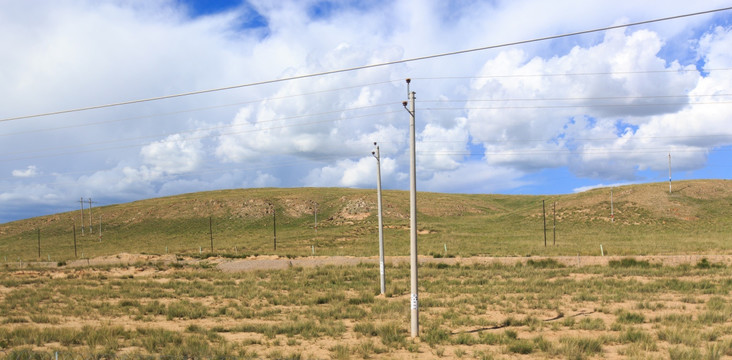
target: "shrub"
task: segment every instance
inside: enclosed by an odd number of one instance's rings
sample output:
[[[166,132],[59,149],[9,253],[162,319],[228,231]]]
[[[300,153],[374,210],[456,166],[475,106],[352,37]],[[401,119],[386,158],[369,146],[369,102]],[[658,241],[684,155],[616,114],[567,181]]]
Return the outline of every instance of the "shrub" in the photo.
[[[634,258],[624,258],[620,260],[613,260],[609,261],[609,266],[612,268],[650,268],[651,264],[647,261],[643,260],[644,261],[639,261]]]

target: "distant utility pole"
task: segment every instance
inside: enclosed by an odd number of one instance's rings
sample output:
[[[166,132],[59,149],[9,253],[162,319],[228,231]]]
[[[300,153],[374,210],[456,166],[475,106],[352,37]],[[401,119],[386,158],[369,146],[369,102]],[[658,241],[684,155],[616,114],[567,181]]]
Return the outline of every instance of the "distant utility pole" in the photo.
[[[547,246],[546,227],[546,223],[545,204],[545,200],[542,200],[542,204],[543,222],[543,226],[544,240],[544,244],[545,248]]]
[[[556,243],[556,202],[557,201],[553,202],[553,244],[555,247]]]
[[[410,260],[411,310],[411,338],[419,337],[418,302],[418,265],[417,242],[417,220],[416,191],[416,164],[415,123],[415,92],[410,92],[409,85],[412,79],[406,79],[409,100],[411,109],[407,109],[407,101],[403,101],[403,105],[410,115]]]
[[[93,220],[92,211],[92,199],[90,198],[88,199],[89,207],[89,222],[90,220],[89,226],[89,230],[90,234],[93,234],[93,228],[92,224]]]
[[[273,247],[276,252],[277,241],[276,230],[276,212],[274,204],[272,204],[273,224]]]
[[[377,161],[377,196],[378,218],[379,249],[380,289],[382,295],[385,295],[385,272],[384,249],[383,229],[382,210],[382,193],[381,184],[380,161],[380,154],[379,147],[375,141],[376,150],[371,152]]]
[[[213,241],[212,222],[212,218],[210,215],[209,219],[209,223],[210,241],[211,253],[213,253],[214,252]]]
[[[84,208],[83,210],[84,201],[83,197],[80,198],[81,210],[81,223],[82,237],[84,234]]]
[[[670,151],[668,155],[668,159],[669,177],[669,194],[673,193],[672,192],[671,181],[671,156]]]
[[[77,251],[76,231],[76,229],[75,224],[73,224],[73,232],[74,246],[75,258],[78,258]]]
[[[317,233],[317,213],[318,203],[316,202],[314,202],[313,211],[314,209],[314,228],[316,235]]]
[[[611,188],[610,196],[611,206],[611,222],[615,223],[614,222],[614,213],[613,196],[613,189]]]

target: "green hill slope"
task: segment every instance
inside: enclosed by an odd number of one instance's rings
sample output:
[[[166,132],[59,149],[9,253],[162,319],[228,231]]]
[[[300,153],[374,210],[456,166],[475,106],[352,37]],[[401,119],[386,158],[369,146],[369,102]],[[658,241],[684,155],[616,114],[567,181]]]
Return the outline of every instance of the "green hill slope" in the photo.
[[[166,252],[192,254],[211,252],[228,255],[275,254],[283,256],[332,255],[374,256],[378,254],[376,204],[376,190],[329,188],[300,188],[296,189],[250,189],[217,191],[182,195],[94,208],[94,221],[91,235],[86,212],[84,232],[82,236],[80,211],[33,218],[0,225],[0,260],[11,261],[60,260],[115,254],[124,252],[162,254]],[[517,256],[536,255],[599,255],[601,244],[606,254],[621,255],[700,253],[705,254],[732,254],[732,182],[724,180],[676,181],[673,194],[669,195],[667,183],[659,183],[624,186],[613,189],[614,222],[610,216],[610,188],[605,188],[574,194],[551,196],[468,195],[458,194],[418,193],[419,254],[459,255]],[[383,195],[384,206],[385,248],[387,255],[407,255],[409,239],[409,195],[403,191],[385,191]],[[543,200],[546,208],[546,248],[542,205]],[[274,220],[276,224],[277,249],[274,249]],[[39,229],[41,254],[37,255]],[[74,226],[76,230],[76,254],[74,246]],[[101,215],[102,236],[98,233]]]

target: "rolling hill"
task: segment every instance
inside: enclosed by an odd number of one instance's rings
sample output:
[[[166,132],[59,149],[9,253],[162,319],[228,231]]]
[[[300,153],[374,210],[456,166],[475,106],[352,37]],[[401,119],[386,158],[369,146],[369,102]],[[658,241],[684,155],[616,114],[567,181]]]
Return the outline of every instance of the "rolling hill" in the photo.
[[[212,191],[160,198],[93,208],[94,222],[90,233],[88,211],[82,236],[80,210],[0,224],[0,260],[10,261],[63,260],[128,252],[154,254],[173,253],[193,255],[206,252],[227,256],[270,254],[285,256],[332,255],[371,256],[378,255],[376,191],[372,190],[333,188],[303,188],[291,189],[272,188]],[[444,194],[420,192],[418,198],[419,252],[424,255],[455,256],[599,255],[601,244],[605,254],[622,255],[667,254],[732,254],[732,180],[694,180],[675,182],[673,194],[669,194],[667,182],[623,186],[612,189],[614,218],[611,218],[610,188],[600,188],[576,194],[540,196]],[[409,240],[409,193],[404,191],[383,191],[386,255],[407,255]]]

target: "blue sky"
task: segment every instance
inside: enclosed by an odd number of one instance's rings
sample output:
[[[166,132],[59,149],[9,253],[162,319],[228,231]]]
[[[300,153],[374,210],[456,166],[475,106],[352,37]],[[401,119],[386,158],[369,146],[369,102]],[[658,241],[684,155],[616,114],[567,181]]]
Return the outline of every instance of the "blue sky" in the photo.
[[[412,78],[411,90],[417,93],[418,191],[463,193],[564,194],[594,187],[667,180],[669,152],[674,179],[730,178],[732,142],[732,10],[640,26],[322,76],[107,108],[17,119],[24,116],[279,79],[432,55],[727,7],[729,1],[636,1],[590,2],[577,0],[451,1],[215,1],[175,0],[123,1],[42,0],[31,2],[4,1],[0,19],[0,97],[0,223],[77,208],[81,197],[102,205],[191,192],[232,188],[313,186],[375,188],[374,140],[381,145],[383,188],[408,189],[408,115],[401,106],[407,92],[404,78]]]

